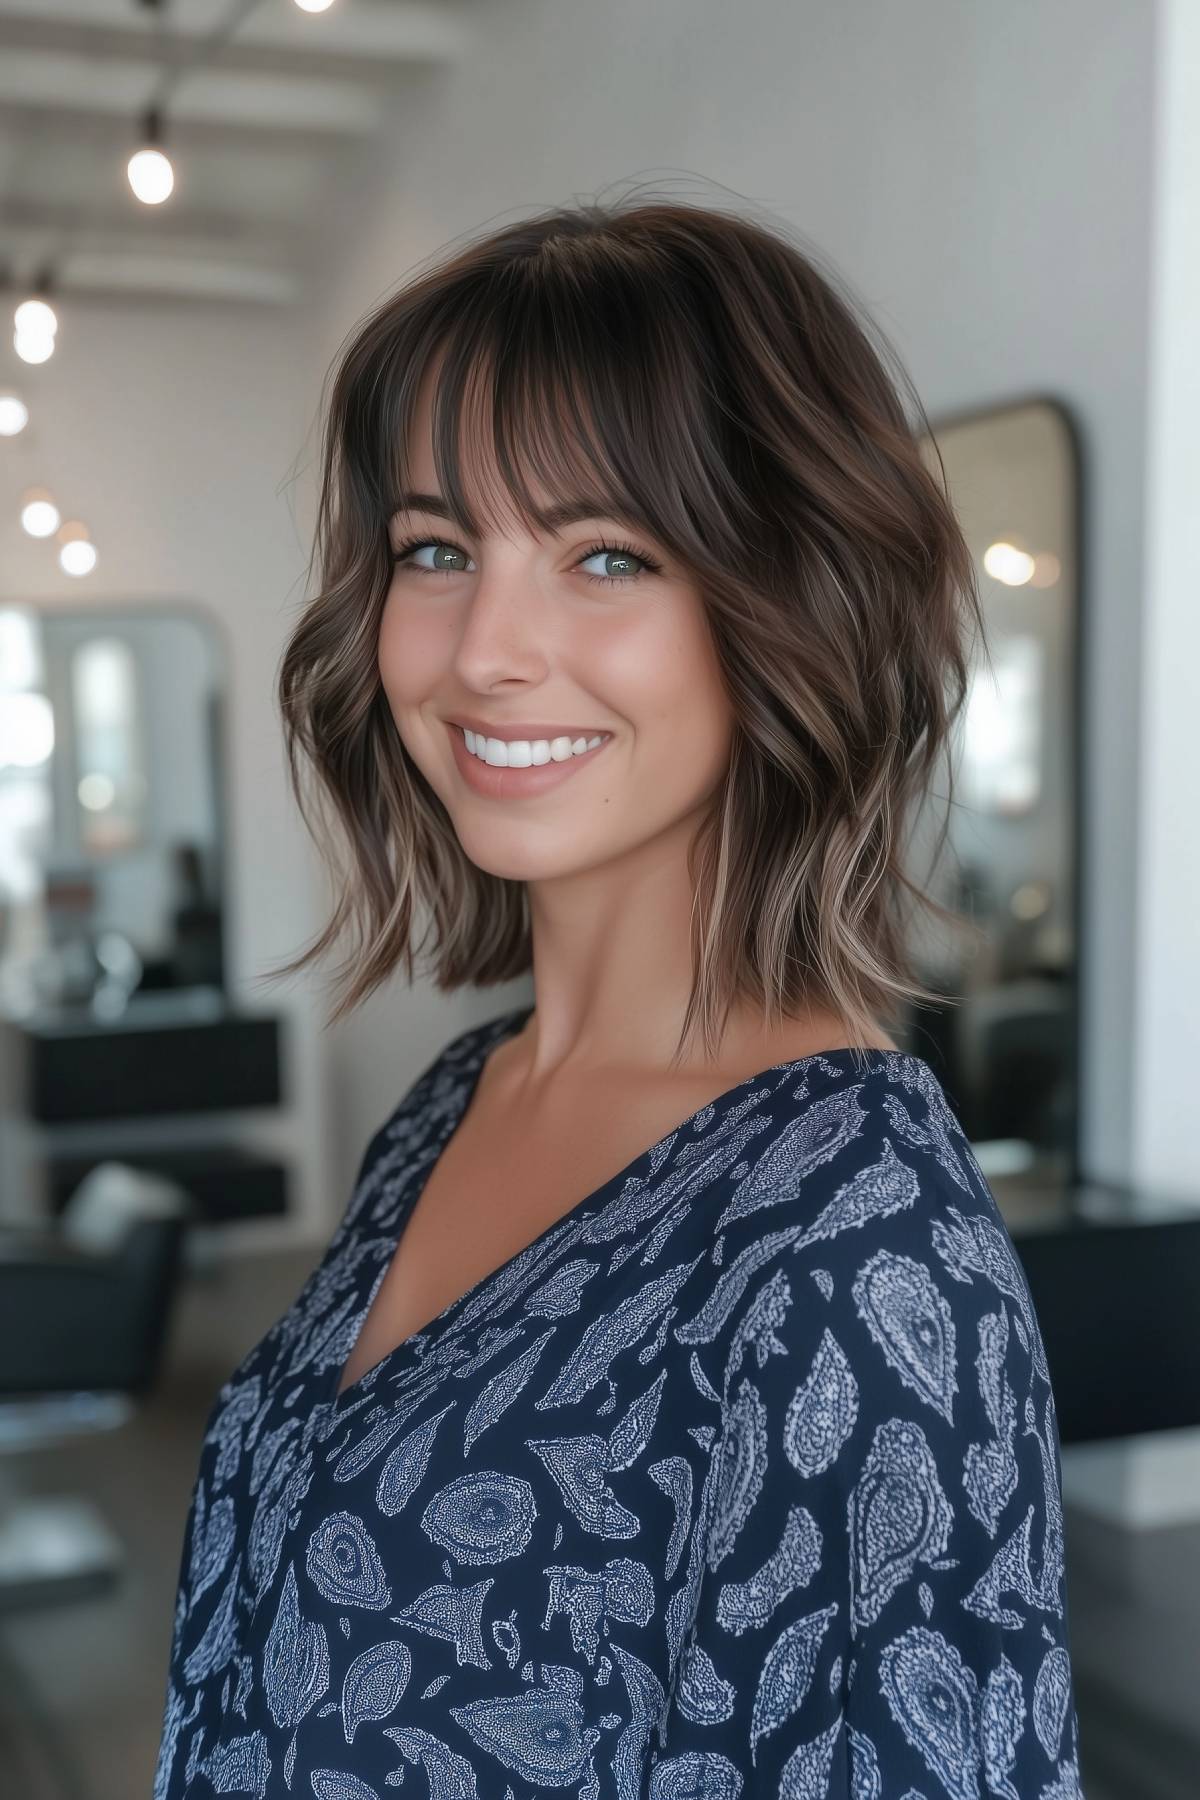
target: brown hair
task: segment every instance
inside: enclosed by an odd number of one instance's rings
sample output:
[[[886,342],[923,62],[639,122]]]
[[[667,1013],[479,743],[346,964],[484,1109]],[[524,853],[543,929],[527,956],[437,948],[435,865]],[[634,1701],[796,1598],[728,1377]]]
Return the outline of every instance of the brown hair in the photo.
[[[971,556],[942,483],[933,477],[897,392],[904,390],[932,443],[922,404],[885,338],[874,345],[837,279],[775,230],[736,214],[661,200],[630,205],[586,203],[548,210],[458,246],[375,308],[340,351],[325,417],[315,545],[320,581],[283,653],[277,684],[293,790],[309,828],[299,762],[303,753],[350,844],[350,880],[322,840],[338,898],[331,918],[308,948],[272,973],[297,972],[351,928],[354,942],[330,1024],[355,1007],[402,963],[412,982],[417,903],[426,906],[431,979],[441,991],[509,982],[532,966],[526,886],[481,870],[464,855],[447,811],[404,749],[377,668],[379,620],[392,575],[388,524],[402,489],[417,392],[435,359],[434,458],[442,491],[473,536],[481,521],[464,490],[459,444],[480,445],[478,401],[490,409],[492,452],[504,491],[522,518],[546,529],[526,480],[530,469],[557,499],[594,499],[594,511],[645,529],[694,575],[737,720],[728,772],[692,848],[694,981],[676,1056],[698,1023],[711,1055],[730,1004],[749,995],[772,1018],[834,1008],[856,1046],[904,1000],[949,999],[915,982],[905,946],[905,894],[945,920],[962,922],[914,884],[901,866],[909,826],[968,690],[967,621],[984,637]]]

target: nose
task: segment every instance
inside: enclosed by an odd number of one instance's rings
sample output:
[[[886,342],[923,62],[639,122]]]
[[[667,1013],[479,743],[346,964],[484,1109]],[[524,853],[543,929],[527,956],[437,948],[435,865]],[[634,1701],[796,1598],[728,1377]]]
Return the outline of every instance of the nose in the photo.
[[[541,679],[547,664],[547,650],[553,635],[550,599],[530,557],[511,547],[505,552],[495,552],[473,579],[473,586],[463,618],[455,659],[456,672],[465,685],[479,691],[490,691],[500,679],[514,678],[526,681]]]

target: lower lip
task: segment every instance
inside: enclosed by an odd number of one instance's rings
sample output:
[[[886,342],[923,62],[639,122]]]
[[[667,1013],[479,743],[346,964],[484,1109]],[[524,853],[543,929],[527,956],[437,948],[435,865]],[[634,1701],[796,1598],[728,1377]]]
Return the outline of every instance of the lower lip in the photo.
[[[525,767],[500,766],[488,764],[468,750],[462,728],[452,724],[448,728],[452,738],[455,758],[460,771],[469,786],[482,796],[497,799],[531,797],[538,795],[568,780],[600,754],[612,738],[606,737],[592,749],[559,762],[552,760],[544,764]]]

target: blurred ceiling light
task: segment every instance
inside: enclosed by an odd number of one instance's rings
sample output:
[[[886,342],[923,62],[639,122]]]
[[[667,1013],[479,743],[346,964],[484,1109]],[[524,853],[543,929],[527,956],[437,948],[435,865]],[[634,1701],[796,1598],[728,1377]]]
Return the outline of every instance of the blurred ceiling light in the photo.
[[[991,577],[1007,585],[1016,586],[1028,584],[1035,569],[1035,559],[1030,555],[1008,541],[996,541],[989,545],[982,558],[984,569]]]
[[[332,5],[333,0],[295,0],[295,4],[303,11],[313,14],[325,11]]]
[[[0,393],[0,436],[15,436],[27,425],[29,416],[27,407],[17,395],[10,393]]]
[[[152,107],[145,113],[142,129],[143,145],[131,156],[127,165],[128,180],[135,196],[145,204],[156,205],[166,200],[174,189],[174,171],[169,158],[161,148],[162,126],[160,110]]]
[[[21,335],[54,337],[58,328],[58,319],[51,305],[42,298],[29,298],[19,304],[15,310],[13,320],[15,331]]]
[[[59,565],[65,573],[77,577],[81,577],[90,573],[96,565],[97,553],[93,544],[87,540],[80,539],[64,545],[59,554]]]
[[[51,334],[32,334],[18,330],[13,333],[13,346],[19,356],[27,363],[38,364],[45,362],[54,354],[55,340]]]
[[[91,572],[97,562],[97,553],[90,539],[86,525],[82,521],[72,520],[64,523],[59,529],[57,535],[60,544],[59,563],[64,572],[73,576],[83,576]]]
[[[23,529],[31,536],[42,538],[51,536],[59,527],[60,515],[48,490],[41,488],[30,488],[21,497],[21,521]]]

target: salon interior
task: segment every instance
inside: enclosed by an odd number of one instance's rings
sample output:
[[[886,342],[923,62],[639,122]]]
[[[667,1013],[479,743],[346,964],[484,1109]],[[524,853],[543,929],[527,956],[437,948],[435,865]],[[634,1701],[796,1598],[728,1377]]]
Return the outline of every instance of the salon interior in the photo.
[[[1200,1798],[1200,824],[1192,733],[1200,710],[1195,494],[1200,486],[1200,10],[1189,0],[741,0],[0,0],[0,1030],[0,1793],[28,1800],[129,1800],[152,1790],[183,1523],[204,1423],[218,1385],[298,1292],[342,1214],[365,1143],[448,1037],[533,997],[528,982],[450,997],[397,981],[330,1028],[323,977],[263,979],[325,922],[328,878],[288,788],[272,681],[309,580],[322,379],[355,320],[453,239],[561,200],[629,191],[766,211],[831,260],[898,349],[916,384],[976,566],[994,668],[975,667],[956,742],[955,804],[945,845],[922,879],[964,927],[925,927],[912,953],[944,1004],[913,1009],[901,1041],[936,1069],[1006,1217],[1037,1304],[1058,1401],[1073,1666],[1088,1800]]]

